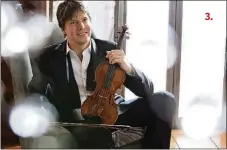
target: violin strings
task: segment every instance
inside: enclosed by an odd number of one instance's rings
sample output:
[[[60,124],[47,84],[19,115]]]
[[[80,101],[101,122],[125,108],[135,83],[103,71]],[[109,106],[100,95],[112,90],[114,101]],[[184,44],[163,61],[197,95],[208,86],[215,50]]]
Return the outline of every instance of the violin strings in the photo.
[[[113,65],[110,64],[108,70],[108,72],[106,76],[104,85],[106,89],[108,86],[109,86],[112,74],[113,69]]]
[[[112,72],[113,68],[112,70],[112,65],[109,65],[107,76],[107,82],[104,83],[106,84],[105,87],[106,85],[105,93],[107,96],[107,87],[109,87],[111,76]]]
[[[110,79],[111,65],[109,65],[107,73],[105,80],[105,81],[104,85],[106,89],[108,87],[108,83]]]
[[[100,91],[98,92],[100,92],[99,95],[104,96],[102,95],[107,95],[108,91],[108,87],[109,87],[111,82],[110,81],[114,74],[115,68],[115,66],[111,64],[110,64],[108,68],[108,70],[107,74],[105,78],[104,85],[105,89]],[[103,102],[103,98],[99,96],[98,98],[98,102],[97,106],[98,105],[97,107],[103,107],[104,103]],[[111,103],[111,99],[110,101],[111,97],[109,100],[109,103]]]
[[[110,75],[109,80],[110,81],[113,76],[114,69],[114,65],[109,66],[111,67],[110,71]],[[110,86],[109,84],[108,86]],[[109,83],[110,85],[110,82]]]
[[[113,76],[114,72],[114,65],[110,65],[110,75],[109,80],[108,87],[110,87],[110,83],[112,83],[110,81]]]
[[[92,114],[97,114],[97,112],[95,108],[95,106],[96,108],[98,104],[94,105],[91,109],[92,109]],[[94,98],[95,100],[97,97],[97,95],[99,95],[99,91],[97,92],[96,93],[96,94]],[[99,101],[99,97],[98,98],[98,103]]]

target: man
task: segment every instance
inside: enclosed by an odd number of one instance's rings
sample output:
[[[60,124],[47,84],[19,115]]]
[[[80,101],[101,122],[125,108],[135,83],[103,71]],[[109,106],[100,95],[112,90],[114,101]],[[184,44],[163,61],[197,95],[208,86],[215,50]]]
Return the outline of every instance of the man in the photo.
[[[174,96],[167,92],[157,93],[153,93],[153,84],[145,75],[126,60],[123,50],[116,49],[116,43],[98,39],[91,38],[91,17],[82,4],[73,0],[68,0],[63,2],[58,6],[57,13],[57,18],[59,26],[62,30],[67,39],[59,44],[49,46],[43,49],[42,53],[36,60],[41,74],[34,74],[33,78],[29,85],[29,91],[45,94],[50,101],[55,106],[59,113],[60,117],[60,121],[73,122],[73,113],[79,112],[81,105],[89,94],[96,88],[95,75],[95,68],[103,61],[108,60],[110,64],[118,64],[126,72],[126,79],[123,85],[139,97],[137,100],[125,101],[120,95],[115,97],[118,108],[119,116],[115,124],[137,126],[148,126],[143,140],[144,148],[169,148],[171,133],[171,126],[175,108]]]

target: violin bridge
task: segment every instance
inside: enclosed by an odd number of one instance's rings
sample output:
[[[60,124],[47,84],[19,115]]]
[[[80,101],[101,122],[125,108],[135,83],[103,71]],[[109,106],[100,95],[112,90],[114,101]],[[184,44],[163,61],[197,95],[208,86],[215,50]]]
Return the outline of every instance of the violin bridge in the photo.
[[[100,98],[104,98],[107,99],[107,97],[100,95],[99,96]]]

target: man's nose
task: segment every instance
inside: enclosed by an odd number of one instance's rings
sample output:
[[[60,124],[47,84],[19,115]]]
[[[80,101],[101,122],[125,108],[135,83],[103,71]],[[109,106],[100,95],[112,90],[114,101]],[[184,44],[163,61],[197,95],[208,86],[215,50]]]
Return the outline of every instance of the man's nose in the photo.
[[[85,26],[83,22],[79,22],[78,25],[78,27],[80,30],[85,28]]]

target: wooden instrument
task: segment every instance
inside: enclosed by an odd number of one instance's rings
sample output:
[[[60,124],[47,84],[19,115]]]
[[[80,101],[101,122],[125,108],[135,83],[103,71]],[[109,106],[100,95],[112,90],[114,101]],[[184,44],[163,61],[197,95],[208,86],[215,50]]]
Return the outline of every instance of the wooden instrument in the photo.
[[[109,64],[109,61],[106,61],[106,62],[99,64],[96,70],[95,74],[96,88],[92,95],[88,97],[82,105],[81,108],[81,112],[83,116],[87,116],[91,117],[94,116],[99,117],[102,119],[102,123],[105,124],[114,124],[116,121],[118,117],[118,113],[117,106],[115,102],[115,94],[117,90],[118,89],[119,89],[124,82],[126,77],[125,72],[116,64]],[[126,25],[121,28],[123,29],[120,35],[119,39],[117,43],[117,49],[120,49],[121,45],[127,29],[129,28]]]

